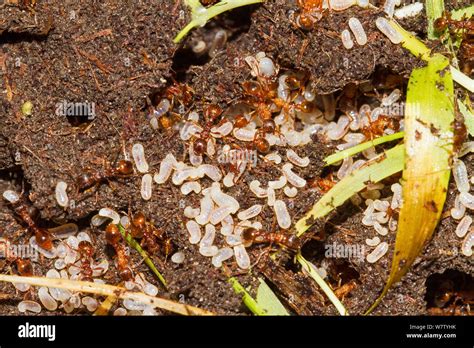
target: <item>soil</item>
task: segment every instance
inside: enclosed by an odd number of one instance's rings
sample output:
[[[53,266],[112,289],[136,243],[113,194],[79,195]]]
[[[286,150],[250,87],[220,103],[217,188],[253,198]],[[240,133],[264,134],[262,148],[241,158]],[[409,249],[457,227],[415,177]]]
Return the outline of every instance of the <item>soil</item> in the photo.
[[[154,103],[153,97],[177,81],[190,87],[194,94],[191,108],[199,110],[208,103],[215,103],[226,109],[242,96],[241,84],[250,78],[250,71],[244,58],[262,51],[277,62],[281,70],[302,70],[309,74],[311,84],[319,94],[336,93],[337,97],[348,84],[360,85],[387,74],[398,75],[405,83],[412,69],[423,64],[399,46],[391,43],[373,24],[381,10],[355,8],[336,13],[328,13],[317,24],[317,30],[303,31],[287,18],[296,5],[291,1],[275,0],[233,11],[192,32],[180,46],[172,42],[174,35],[189,21],[190,15],[182,1],[163,0],[139,1],[71,1],[38,0],[33,7],[25,7],[6,1],[0,8],[0,68],[2,91],[0,106],[0,192],[10,188],[22,192],[39,212],[38,223],[46,228],[73,221],[94,237],[95,258],[109,257],[113,254],[105,242],[103,228],[90,227],[89,220],[101,207],[109,207],[124,213],[142,211],[172,239],[175,248],[185,253],[185,263],[176,265],[159,254],[152,257],[168,283],[168,289],[163,289],[136,252],[131,251],[131,265],[136,273],[143,272],[149,281],[160,287],[159,295],[225,315],[246,315],[250,313],[228,283],[228,276],[233,275],[254,294],[260,277],[265,278],[292,313],[303,315],[336,315],[336,311],[312,280],[293,265],[291,256],[283,251],[276,261],[262,255],[268,248],[261,245],[251,249],[252,263],[260,260],[250,274],[242,273],[235,264],[229,264],[224,271],[216,268],[189,243],[182,213],[184,206],[198,206],[199,195],[183,196],[173,184],[154,185],[152,200],[145,202],[140,195],[141,175],[107,181],[87,192],[75,191],[76,179],[86,170],[105,170],[129,154],[133,143],[143,143],[150,168],[157,168],[166,154],[171,153],[178,159],[186,157],[185,148],[176,130],[153,131],[146,117],[147,108]],[[375,311],[375,315],[418,315],[429,314],[427,284],[429,277],[450,270],[472,276],[473,260],[458,254],[453,219],[444,218],[432,240],[406,276],[393,288]],[[390,267],[390,255],[373,264],[354,259],[328,259],[329,283],[335,288],[350,284],[356,284],[342,301],[352,315],[362,314],[377,297],[382,289]],[[365,244],[365,239],[373,237],[374,231],[361,224],[362,210],[348,202],[323,221],[318,221],[309,231],[303,254],[312,262],[320,262],[324,257],[324,245],[334,243]],[[257,202],[247,185],[256,178],[264,184],[281,174],[271,163],[263,163],[245,172],[239,183],[229,191],[246,209]],[[310,182],[327,175],[322,159],[334,151],[334,146],[317,138],[298,152],[311,158],[310,166],[296,172]],[[0,199],[0,234],[19,243],[26,242],[31,236],[15,218],[10,207]],[[350,17],[357,14],[367,32],[369,44],[346,50],[342,45],[339,35]],[[95,102],[96,118],[78,123],[56,113],[57,105],[63,101]],[[297,198],[278,197],[286,202],[294,221],[303,216],[322,195],[317,189],[309,187],[299,192]],[[21,315],[17,310],[18,302],[32,294],[21,294],[11,284],[0,283],[0,314]],[[215,32],[225,29],[228,36],[226,46],[211,59],[206,52],[196,56],[191,49],[201,40],[211,47]],[[69,198],[74,202],[66,209],[59,207],[53,194],[58,180],[67,182]],[[422,15],[400,22],[406,28],[425,38],[426,18]],[[260,217],[264,228],[272,229],[276,223],[271,209],[267,206]],[[35,263],[35,275],[44,275],[53,265],[49,259]],[[120,284],[120,279],[113,266],[106,276],[107,283]],[[0,269],[1,273],[16,273],[11,263],[1,258]],[[454,202],[455,190],[452,183],[444,211],[449,211]],[[27,100],[33,104],[32,115],[24,115],[21,110]],[[474,172],[472,155],[466,161],[471,176]],[[396,235],[392,233],[388,240],[392,246]],[[217,164],[216,160],[206,158],[206,163]],[[277,149],[283,157],[285,149]]]

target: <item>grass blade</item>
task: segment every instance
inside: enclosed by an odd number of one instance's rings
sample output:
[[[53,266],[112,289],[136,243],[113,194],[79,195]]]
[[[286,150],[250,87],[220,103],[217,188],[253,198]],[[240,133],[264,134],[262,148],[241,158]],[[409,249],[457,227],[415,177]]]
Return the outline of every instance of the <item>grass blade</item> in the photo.
[[[330,165],[338,162],[372,147],[391,141],[398,139],[403,138],[405,132],[398,132],[396,133],[379,137],[370,141],[365,142],[352,147],[347,149],[333,154],[325,158],[326,165]]]
[[[466,107],[459,99],[458,102],[457,100],[459,110],[463,116],[464,118],[465,125],[468,132],[471,136],[474,136],[474,116],[473,112]],[[470,102],[469,101],[466,97],[466,102]]]
[[[323,291],[336,308],[340,314],[340,315],[344,316],[348,315],[348,312],[344,306],[339,300],[335,294],[329,286],[324,280],[306,259],[299,253],[298,253],[296,257],[297,261],[299,262],[303,269],[303,270],[307,272],[311,278],[313,278]]]
[[[406,161],[403,173],[403,204],[400,211],[398,228],[390,275],[380,296],[368,311],[369,312],[378,305],[392,285],[400,280],[408,271],[412,263],[422,250],[426,241],[430,239],[440,219],[446,197],[450,174],[450,161],[453,154],[453,142],[452,123],[454,119],[454,88],[449,66],[449,60],[441,55],[437,54],[432,57],[426,67],[414,70],[411,75],[408,86],[405,120],[405,137]]]
[[[242,299],[247,308],[254,314],[258,316],[261,316],[266,315],[266,311],[262,308],[259,305],[238,281],[236,278],[232,277],[228,279],[232,286],[235,293],[240,294],[242,295]]]
[[[118,225],[120,232],[129,245],[131,247],[137,251],[143,258],[145,263],[158,278],[165,287],[166,288],[167,286],[166,281],[159,271],[157,269],[153,262],[146,251],[142,249],[140,245],[130,234],[126,232],[122,225]]]
[[[285,308],[277,297],[263,279],[259,278],[260,284],[257,290],[257,296],[256,301],[259,306],[266,312],[266,315],[284,316],[288,316],[289,314]]]
[[[372,160],[362,167],[345,177],[327,192],[313,207],[306,215],[297,222],[295,226],[298,236],[300,236],[308,229],[309,229],[316,219],[323,217],[342,204],[356,193],[360,191],[366,187],[368,182],[375,183],[403,170],[404,160],[404,145],[398,145],[393,148],[383,153]]]
[[[105,296],[113,296],[122,299],[131,299],[151,306],[157,308],[169,311],[177,314],[186,315],[213,315],[214,313],[195,307],[179,303],[166,299],[147,295],[143,293],[129,291],[122,287],[92,282],[79,281],[75,280],[40,277],[25,277],[21,276],[0,274],[0,281],[15,283],[23,283],[35,286],[41,286],[53,288],[67,289],[71,291],[89,293]]]
[[[223,0],[212,6],[208,8],[203,7],[198,0],[185,0],[186,4],[191,8],[192,16],[191,22],[186,25],[178,34],[174,39],[174,43],[179,43],[189,32],[189,31],[198,26],[204,26],[209,20],[218,15],[236,8],[249,5],[263,2],[265,0]]]

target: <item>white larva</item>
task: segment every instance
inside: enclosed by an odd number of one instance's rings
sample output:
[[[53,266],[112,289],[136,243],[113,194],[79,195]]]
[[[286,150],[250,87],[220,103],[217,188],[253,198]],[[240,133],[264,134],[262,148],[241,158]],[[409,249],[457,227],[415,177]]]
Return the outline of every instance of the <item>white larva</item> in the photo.
[[[222,178],[222,174],[219,168],[215,166],[207,164],[203,164],[198,167],[198,172],[202,173],[208,177],[215,182],[219,182]]]
[[[169,111],[171,104],[169,100],[167,99],[162,99],[159,103],[157,107],[155,109],[153,115],[157,118],[158,118],[164,115]]]
[[[466,207],[460,202],[460,196],[458,195],[456,195],[454,205],[450,212],[452,217],[457,220],[462,219],[464,216],[466,211]]]
[[[171,256],[171,260],[173,263],[180,264],[184,262],[185,258],[185,254],[182,252],[176,252]]]
[[[258,204],[256,204],[243,211],[239,212],[237,216],[239,220],[248,220],[253,218],[261,213],[262,209],[262,205]]]
[[[24,313],[28,311],[34,313],[40,313],[41,311],[41,305],[34,301],[26,300],[20,302],[17,307],[19,312]]]
[[[395,10],[394,15],[396,18],[400,19],[408,17],[412,17],[416,16],[420,13],[421,13],[424,7],[423,3],[419,2],[415,2],[405,6],[399,9]]]
[[[200,209],[198,208],[194,208],[190,206],[187,206],[184,210],[184,216],[190,219],[194,219],[195,218],[199,215],[200,211]]]
[[[224,123],[218,127],[215,127],[211,128],[211,134],[216,138],[220,138],[228,135],[232,132],[233,128],[233,123],[229,121]]]
[[[199,253],[204,256],[209,257],[211,257],[216,256],[219,250],[217,246],[213,245],[211,246],[200,246],[199,249]]]
[[[213,266],[217,267],[217,268],[221,267],[223,262],[231,258],[234,254],[233,248],[225,247],[221,249],[220,248],[218,252],[214,257],[213,255],[212,262]]]
[[[56,184],[55,193],[55,197],[58,204],[62,207],[67,207],[69,202],[69,199],[66,191],[68,186],[67,183],[63,182],[64,181],[60,181]]]
[[[88,296],[86,296],[82,298],[82,303],[86,308],[89,312],[94,312],[98,307],[98,302],[95,298]]]
[[[388,209],[390,205],[390,204],[388,201],[376,200],[373,203],[374,209],[379,211],[382,212],[386,212]]]
[[[213,157],[215,154],[216,153],[215,140],[214,138],[209,138],[207,142],[207,147],[206,152],[208,156]],[[202,157],[201,155],[200,157]]]
[[[232,208],[228,206],[223,206],[217,208],[213,210],[210,216],[210,222],[212,225],[216,225],[220,223],[225,218],[230,215]]]
[[[265,58],[260,59],[258,64],[258,68],[260,75],[262,75],[266,77],[270,77],[274,75],[276,73],[276,69],[274,64],[272,60],[267,57],[263,57]]]
[[[402,35],[395,30],[387,19],[383,17],[378,17],[376,20],[376,25],[377,27],[392,43],[397,44],[401,43],[403,39]]]
[[[291,217],[287,209],[287,207],[284,201],[280,200],[276,200],[273,207],[274,209],[278,224],[283,229],[288,229],[291,225]]]
[[[356,40],[358,44],[362,46],[366,44],[367,42],[367,36],[363,27],[361,23],[357,18],[353,17],[351,17],[348,22],[348,24],[350,28],[353,33]]]
[[[466,207],[471,210],[474,210],[474,196],[471,194],[467,192],[461,192],[459,196],[460,196],[460,202]]]
[[[347,9],[356,4],[356,0],[329,0],[329,8],[330,6],[331,10],[338,11],[342,11]]]
[[[378,244],[376,248],[369,254],[368,254],[366,258],[367,262],[371,263],[375,263],[376,262],[387,253],[389,246],[387,242],[383,242],[379,244]]]
[[[471,230],[466,236],[462,242],[461,251],[464,255],[469,257],[472,256],[473,252],[472,249],[474,245],[474,230]]]
[[[213,243],[215,238],[216,232],[215,226],[211,224],[207,224],[205,227],[205,233],[201,240],[199,244],[201,248],[202,247],[210,247]]]
[[[343,138],[347,133],[350,123],[350,119],[346,116],[340,116],[337,123],[333,122],[330,123],[326,128],[326,133],[327,137],[331,140],[339,140]]]
[[[56,301],[49,293],[48,288],[44,287],[40,287],[38,291],[38,297],[40,301],[45,308],[50,311],[52,311],[56,310],[58,306]]]
[[[388,233],[388,229],[385,227],[381,226],[381,224],[377,221],[376,221],[373,226],[377,233],[382,236],[386,236]]]
[[[126,316],[127,314],[127,310],[125,308],[119,307],[121,308],[117,308],[113,313],[114,316]]]
[[[214,206],[213,202],[210,196],[211,195],[205,195],[201,200],[200,213],[196,218],[196,222],[200,224],[200,225],[204,225],[208,223]]]
[[[12,283],[17,290],[21,292],[25,292],[27,291],[32,287],[28,284],[22,283]]]
[[[248,269],[250,266],[250,259],[248,254],[244,246],[242,245],[238,245],[234,247],[234,252],[237,264],[241,269]]]
[[[341,33],[341,38],[343,45],[346,49],[352,49],[354,45],[354,43],[351,37],[350,31],[346,29],[344,29]]]
[[[462,160],[456,159],[455,161],[454,159],[453,170],[452,168],[454,178],[457,188],[460,192],[469,192],[470,190],[470,186],[469,179],[466,166]]]
[[[146,160],[145,155],[143,144],[137,143],[133,145],[132,150],[132,156],[133,158],[138,171],[141,173],[147,173],[149,169],[149,166]]]
[[[298,191],[295,187],[291,187],[285,186],[284,189],[284,194],[288,197],[292,198],[296,196],[298,192]]]
[[[282,171],[285,176],[290,184],[298,188],[302,188],[302,187],[306,186],[306,180],[300,177],[292,171],[293,165],[290,163],[285,163],[282,168]]]
[[[240,206],[239,202],[233,197],[222,192],[218,183],[214,183],[211,187],[211,195],[212,199],[218,206],[223,207],[229,207],[231,208],[230,213],[234,214],[239,210]]]
[[[186,223],[186,227],[188,231],[190,236],[188,241],[192,244],[198,244],[201,239],[202,232],[200,227],[199,224],[192,220],[191,220]]]
[[[20,199],[20,195],[16,192],[11,190],[7,190],[3,192],[3,196],[7,201],[11,203],[15,203],[19,201]]]
[[[469,216],[465,216],[459,223],[456,228],[455,232],[457,236],[457,237],[462,238],[467,234],[470,228],[473,221],[473,219]]]
[[[183,184],[180,189],[182,194],[184,195],[188,195],[189,193],[193,192],[197,194],[201,192],[201,185],[199,182],[195,181],[191,181]]]
[[[365,241],[368,246],[374,247],[378,245],[381,241],[379,237],[377,236],[376,236],[371,239],[366,239],[366,241]]]
[[[91,225],[97,227],[101,225],[106,222],[108,218],[103,216],[100,216],[98,213],[91,218]]]
[[[271,153],[265,156],[265,159],[274,162],[276,164],[280,164],[282,159],[281,158],[281,157],[278,153],[274,152],[275,153]]]
[[[151,175],[152,174],[145,174],[144,176],[143,174],[141,185],[141,195],[144,200],[150,200],[152,196],[152,185],[153,179]]]
[[[114,210],[110,208],[103,208],[101,209],[100,209],[98,214],[103,217],[111,219],[113,224],[119,224],[120,220],[120,215]]]
[[[181,140],[185,141],[189,140],[193,136],[195,136],[202,132],[203,130],[201,127],[192,122],[185,122],[185,123],[180,130],[180,136]],[[198,120],[199,118],[200,117],[196,114]],[[191,113],[190,116],[191,118]]]
[[[275,190],[281,189],[285,187],[287,183],[287,178],[283,175],[277,180],[273,181],[269,181],[268,184],[269,188],[271,188]]]
[[[234,246],[238,246],[236,245],[242,244],[242,239],[240,235],[229,235],[227,236],[226,237],[226,242],[229,246],[233,247]]]
[[[338,179],[342,179],[349,174],[353,164],[353,160],[352,157],[348,157],[344,159],[342,164],[341,166],[337,172],[337,177]]]
[[[300,167],[306,167],[308,166],[310,162],[309,157],[307,157],[307,156],[303,158],[298,155],[294,150],[290,149],[288,149],[287,152],[287,157],[290,162]]]
[[[191,178],[197,178],[204,175],[202,172],[198,172],[196,168],[192,167],[187,167],[185,168],[180,168],[175,171],[172,176],[172,181],[174,185],[179,185],[183,184],[184,181],[187,180]]]
[[[401,0],[386,0],[384,4],[384,11],[390,18],[393,17],[394,11],[395,11],[395,7],[400,5],[401,4]]]
[[[401,95],[401,93],[399,89],[394,89],[389,95],[382,98],[381,104],[384,106],[389,106],[393,104],[398,101]],[[383,110],[382,108],[382,112],[383,114]]]
[[[223,185],[226,187],[233,187],[235,184],[234,177],[235,179],[235,174],[232,172],[228,172],[225,176],[223,180]]]
[[[370,2],[368,1],[370,0],[357,0],[357,5],[360,7],[365,8],[369,7]]]
[[[234,128],[233,133],[234,137],[242,141],[253,141],[254,138],[256,133],[256,129],[240,128]]]
[[[222,229],[221,227],[220,233],[225,236],[228,235],[232,234],[234,230],[234,221],[231,215],[227,215],[222,221],[221,223]]]
[[[259,198],[263,198],[267,197],[267,190],[260,187],[261,183],[257,180],[253,180],[249,185],[250,190]]]

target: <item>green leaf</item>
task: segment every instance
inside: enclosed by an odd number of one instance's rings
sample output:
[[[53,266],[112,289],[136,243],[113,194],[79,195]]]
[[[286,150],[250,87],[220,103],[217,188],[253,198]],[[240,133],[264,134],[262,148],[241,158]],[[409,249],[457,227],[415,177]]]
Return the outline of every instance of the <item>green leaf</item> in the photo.
[[[405,120],[405,168],[403,172],[403,204],[400,211],[394,254],[390,274],[382,293],[369,310],[368,313],[377,306],[393,284],[397,282],[407,273],[416,257],[420,254],[425,244],[431,237],[440,219],[447,193],[450,175],[450,161],[453,155],[454,90],[453,81],[449,67],[449,60],[441,55],[435,54],[429,61],[427,66],[413,71],[408,84]]]
[[[442,16],[444,9],[444,1],[442,0],[426,0],[426,11],[428,23],[428,38],[432,40],[439,38],[434,28],[433,24],[436,19]]]
[[[146,251],[142,249],[140,245],[130,234],[126,232],[123,226],[119,224],[118,226],[120,231],[120,232],[129,245],[131,247],[137,251],[143,258],[145,263],[152,271],[158,278],[165,287],[166,288],[167,286],[166,281],[159,271],[157,269],[153,262]]]
[[[330,165],[338,162],[348,157],[352,156],[365,150],[380,144],[398,139],[403,138],[405,132],[399,132],[393,134],[382,136],[372,140],[357,145],[342,151],[336,153],[325,158],[326,165]]]
[[[261,308],[265,311],[267,315],[284,316],[290,315],[277,297],[273,292],[268,286],[263,279],[259,278],[260,284],[257,290],[257,296],[256,301]]]
[[[309,229],[316,219],[323,217],[342,204],[356,193],[365,188],[369,182],[376,183],[394,174],[403,170],[404,160],[404,145],[398,145],[390,149],[368,162],[362,167],[345,177],[327,192],[313,207],[306,215],[297,222],[295,226],[298,236],[301,236],[305,231]]]

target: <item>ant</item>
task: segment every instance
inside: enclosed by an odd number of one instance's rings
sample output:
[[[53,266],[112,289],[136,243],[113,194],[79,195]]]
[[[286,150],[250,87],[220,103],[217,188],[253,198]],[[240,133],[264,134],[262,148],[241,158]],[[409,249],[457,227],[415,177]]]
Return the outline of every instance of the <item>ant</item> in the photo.
[[[164,92],[158,93],[151,97],[153,99],[150,103],[155,106],[150,106],[151,110],[150,114],[154,114],[155,108],[162,101],[160,100],[166,99],[170,102],[169,113],[172,116],[162,115],[159,118],[159,122],[163,129],[167,129],[171,128],[175,123],[175,122],[181,118],[179,114],[171,112],[177,102],[181,105],[185,107],[190,105],[193,98],[193,90],[186,84],[182,84],[175,81],[172,85],[167,87]]]
[[[221,115],[222,115],[223,111],[218,105],[210,104],[205,107],[203,111],[204,119],[204,125],[202,126],[203,130],[197,135],[196,135],[192,141],[192,147],[194,154],[199,156],[203,155],[207,152],[208,146],[208,141],[214,141],[214,139],[211,135],[211,130],[214,126]]]
[[[323,0],[297,0],[297,4],[300,8],[300,12],[297,18],[297,23],[300,28],[304,30],[309,30],[313,29],[315,24],[317,20],[321,19],[323,10]]]
[[[133,165],[131,161],[125,160],[120,160],[116,166],[112,168],[107,168],[102,171],[87,171],[77,178],[76,183],[78,192],[82,192],[94,186],[97,186],[103,182],[110,179],[129,176],[133,173]]]
[[[151,222],[147,220],[145,216],[142,212],[138,212],[132,217],[130,225],[130,232],[133,238],[141,238],[141,246],[147,248],[149,252],[153,253],[159,250],[160,247],[156,241],[157,238],[161,243],[166,257],[171,253],[173,248],[171,238],[164,238],[163,231],[155,227]]]
[[[283,233],[267,232],[262,230],[258,230],[254,228],[246,228],[242,233],[242,238],[244,246],[247,247],[251,246],[252,244],[263,243],[268,243],[272,244],[275,243],[283,247],[292,251],[298,251],[301,247],[301,240],[295,235],[290,235]]]
[[[39,227],[34,220],[32,212],[36,212],[35,208],[25,200],[22,195],[22,197],[18,197],[18,199],[10,202],[15,213],[23,222],[34,235],[37,243],[40,247],[46,250],[51,250],[53,246],[52,237],[49,231],[45,229]]]
[[[464,18],[460,20],[452,20],[450,13],[445,11],[441,17],[436,19],[434,23],[434,28],[438,33],[442,33],[448,29],[452,35],[458,32],[466,33],[470,34],[474,33],[474,20],[470,19]]]
[[[78,248],[80,259],[82,272],[82,279],[88,281],[92,281],[93,271],[91,265],[91,261],[94,253],[94,249],[92,245],[89,241],[84,240],[80,242],[79,241]]]
[[[378,137],[383,135],[385,130],[389,128],[393,129],[394,131],[398,131],[400,127],[399,121],[392,117],[384,115],[380,115],[375,121],[371,121],[369,117],[369,125],[361,129],[361,131],[365,136],[366,138],[371,140]]]
[[[105,236],[107,243],[113,247],[117,255],[117,264],[118,272],[122,279],[125,281],[132,279],[132,272],[129,266],[129,259],[126,253],[124,245],[120,243],[122,239],[122,236],[119,229],[117,225],[111,223],[107,225],[105,232]]]

